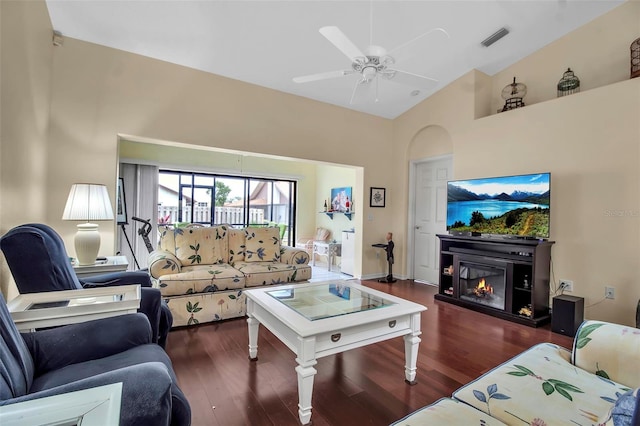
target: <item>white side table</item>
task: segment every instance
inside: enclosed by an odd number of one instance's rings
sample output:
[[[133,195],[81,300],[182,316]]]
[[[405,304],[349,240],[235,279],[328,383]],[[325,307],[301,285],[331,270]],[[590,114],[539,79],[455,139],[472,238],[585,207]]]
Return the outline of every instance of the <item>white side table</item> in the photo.
[[[315,258],[316,260],[316,255],[322,255],[327,256],[328,267],[328,271],[331,271],[332,265],[334,262],[336,256],[341,256],[341,243],[336,242],[318,241],[314,241],[313,244],[312,262],[312,266],[316,265]]]
[[[86,289],[21,294],[6,304],[17,328],[21,331],[79,323],[87,321],[132,313],[136,313],[140,305],[140,285],[127,285],[123,286],[117,286]]]
[[[128,268],[128,261],[126,256],[107,256],[106,262],[99,262],[93,265],[87,265],[81,266],[73,264],[73,267],[76,274],[79,278],[86,278],[92,276],[116,272],[125,272]]]
[[[49,425],[74,425],[82,423],[82,425],[97,425],[114,426],[119,425],[122,393],[122,382],[111,384],[22,402],[0,406],[0,423],[4,426],[31,426],[48,424]]]

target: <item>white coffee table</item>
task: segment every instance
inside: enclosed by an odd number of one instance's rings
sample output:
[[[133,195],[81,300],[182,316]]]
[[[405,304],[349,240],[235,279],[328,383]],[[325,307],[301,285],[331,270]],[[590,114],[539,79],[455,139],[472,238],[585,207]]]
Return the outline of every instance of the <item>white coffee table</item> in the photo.
[[[246,290],[249,339],[249,359],[257,360],[259,324],[264,325],[268,329],[296,354],[299,398],[299,417],[302,424],[309,424],[311,416],[311,405],[316,359],[393,338],[403,336],[405,345],[405,381],[410,384],[415,384],[417,359],[419,342],[421,312],[427,310],[424,306],[360,285],[357,280],[346,281],[336,280],[326,282],[268,287]]]

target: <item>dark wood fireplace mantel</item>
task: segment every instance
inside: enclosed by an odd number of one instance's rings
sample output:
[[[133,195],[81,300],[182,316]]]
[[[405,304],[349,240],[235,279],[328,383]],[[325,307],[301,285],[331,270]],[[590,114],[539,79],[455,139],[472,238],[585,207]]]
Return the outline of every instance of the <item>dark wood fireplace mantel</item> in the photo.
[[[440,243],[440,269],[439,292],[435,296],[436,300],[451,303],[511,321],[535,327],[542,325],[550,320],[549,309],[551,248],[554,242],[545,240],[511,239],[495,237],[439,235]],[[503,309],[472,301],[473,297],[468,296],[468,290],[464,284],[469,281],[460,275],[461,263],[465,272],[468,265],[484,265],[491,266],[500,265],[500,269],[504,270],[504,279],[505,289],[502,295],[505,299]]]

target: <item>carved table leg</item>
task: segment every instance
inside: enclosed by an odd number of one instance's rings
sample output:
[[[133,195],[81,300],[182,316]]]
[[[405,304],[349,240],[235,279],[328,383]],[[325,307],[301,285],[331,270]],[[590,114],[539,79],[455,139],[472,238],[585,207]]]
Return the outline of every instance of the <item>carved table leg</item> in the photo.
[[[417,363],[418,350],[421,340],[419,336],[421,334],[420,327],[420,313],[413,315],[411,319],[412,327],[412,332],[404,336],[405,348],[405,380],[408,384],[413,385],[417,383],[416,379]]]
[[[317,371],[314,367],[317,362],[315,356],[315,338],[299,338],[298,355],[296,359],[297,365],[296,370],[298,379],[299,413],[300,422],[304,425],[310,423],[312,405],[311,405],[313,389],[314,377]]]
[[[248,325],[249,345],[249,358],[254,361],[258,359],[257,358],[258,344],[257,346],[258,339],[259,325],[260,325],[259,321],[249,314],[247,321]]]

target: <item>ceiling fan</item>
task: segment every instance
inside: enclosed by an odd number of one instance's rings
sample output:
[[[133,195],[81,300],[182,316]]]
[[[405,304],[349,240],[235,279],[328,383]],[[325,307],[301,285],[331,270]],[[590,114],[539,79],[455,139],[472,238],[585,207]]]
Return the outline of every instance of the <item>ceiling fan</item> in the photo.
[[[362,52],[337,26],[324,26],[318,31],[352,61],[350,69],[337,70],[292,78],[295,83],[304,83],[346,76],[354,74],[359,77],[356,83],[351,97],[350,104],[356,103],[366,98],[372,90],[372,84],[375,80],[375,101],[378,102],[378,79],[385,79],[417,89],[429,89],[435,86],[438,81],[432,78],[412,73],[395,68],[395,62],[416,55],[424,40],[433,38],[436,36],[449,38],[448,32],[441,28],[435,28],[389,51],[382,47],[371,44]]]

